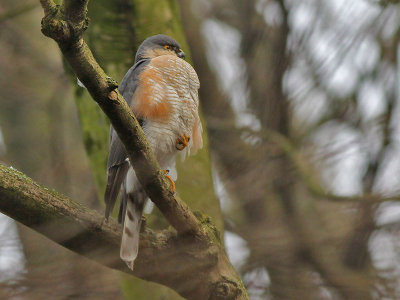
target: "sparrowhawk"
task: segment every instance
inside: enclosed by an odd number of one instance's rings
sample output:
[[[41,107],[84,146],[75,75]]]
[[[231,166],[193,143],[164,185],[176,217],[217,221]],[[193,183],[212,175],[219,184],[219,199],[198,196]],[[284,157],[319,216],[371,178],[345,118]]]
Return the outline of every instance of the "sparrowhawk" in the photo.
[[[140,45],[137,51],[134,64],[124,77],[118,89],[131,108],[143,129],[149,144],[156,156],[161,168],[166,171],[174,189],[175,189],[173,182],[177,177],[175,166],[176,155],[180,152],[184,156],[195,152],[202,147],[202,127],[198,113],[199,98],[198,91],[200,84],[196,73],[192,66],[184,60],[185,55],[180,46],[175,40],[168,36],[159,34],[148,38]],[[105,196],[106,209],[105,214],[107,219],[115,204],[119,193],[121,194],[121,201],[118,219],[123,227],[120,255],[131,270],[138,253],[140,228],[143,209],[148,197],[139,182],[127,156],[125,149],[112,126],[110,132],[110,146],[107,169],[108,178]]]

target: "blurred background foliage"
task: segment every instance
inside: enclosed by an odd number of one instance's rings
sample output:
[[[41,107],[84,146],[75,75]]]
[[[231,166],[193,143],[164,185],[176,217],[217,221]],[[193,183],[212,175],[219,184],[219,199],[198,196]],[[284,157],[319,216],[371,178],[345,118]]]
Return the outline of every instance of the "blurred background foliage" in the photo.
[[[240,272],[253,299],[400,299],[400,293],[400,212],[399,93],[399,73],[400,7],[391,1],[358,0],[354,1],[332,0],[203,0],[155,1],[133,0],[103,1],[90,1],[89,11],[91,23],[85,38],[107,73],[118,81],[132,64],[137,47],[144,38],[154,33],[166,33],[176,38],[189,53],[201,82],[200,95],[208,147],[179,167],[178,191],[193,209],[210,214],[221,230],[225,226],[225,240],[229,256]],[[37,1],[1,0],[0,12],[0,161],[19,169],[36,180],[92,207],[101,210],[101,197],[104,186],[108,133],[108,122],[66,67],[54,42],[40,35],[41,9]],[[56,245],[3,217],[0,229],[0,299],[180,299],[177,295],[166,288],[125,277],[86,260]],[[155,211],[147,225],[158,228],[166,225]],[[221,203],[223,219],[220,212],[217,197]]]

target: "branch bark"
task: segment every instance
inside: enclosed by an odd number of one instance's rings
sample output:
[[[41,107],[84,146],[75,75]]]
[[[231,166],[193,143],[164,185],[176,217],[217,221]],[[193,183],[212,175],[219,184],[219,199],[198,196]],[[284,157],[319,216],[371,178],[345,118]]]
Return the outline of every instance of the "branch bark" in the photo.
[[[102,215],[58,193],[40,185],[19,171],[0,164],[0,211],[17,221],[27,226],[66,248],[108,267],[148,280],[168,286],[189,299],[248,299],[243,286],[235,271],[229,262],[221,243],[217,229],[210,223],[209,218],[204,218],[199,221],[210,233],[207,240],[194,239],[190,236],[178,236],[174,230],[167,230],[157,233],[147,228],[141,234],[141,241],[139,254],[135,264],[134,271],[129,270],[119,257],[120,227],[112,218],[107,223]]]

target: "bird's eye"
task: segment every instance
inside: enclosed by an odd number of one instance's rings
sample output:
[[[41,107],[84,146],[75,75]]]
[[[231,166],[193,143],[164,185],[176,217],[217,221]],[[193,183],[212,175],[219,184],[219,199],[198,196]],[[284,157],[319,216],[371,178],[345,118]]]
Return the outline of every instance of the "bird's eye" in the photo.
[[[167,45],[165,45],[164,48],[168,50],[172,49],[171,48],[171,46]]]

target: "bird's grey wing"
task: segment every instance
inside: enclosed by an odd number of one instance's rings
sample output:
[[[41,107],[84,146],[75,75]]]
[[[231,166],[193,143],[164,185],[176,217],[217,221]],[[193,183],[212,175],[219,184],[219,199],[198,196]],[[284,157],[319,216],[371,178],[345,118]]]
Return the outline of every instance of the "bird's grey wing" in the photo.
[[[127,160],[127,155],[125,149],[116,132],[111,125],[110,132],[110,145],[107,166],[107,184],[104,198],[106,206],[105,217],[108,218],[114,206],[123,182],[129,168],[129,163]],[[120,92],[128,103],[131,106],[134,94],[138,84],[138,77],[141,72],[149,62],[148,60],[141,60],[128,70],[119,87]],[[139,120],[140,125],[143,126],[143,120]]]

